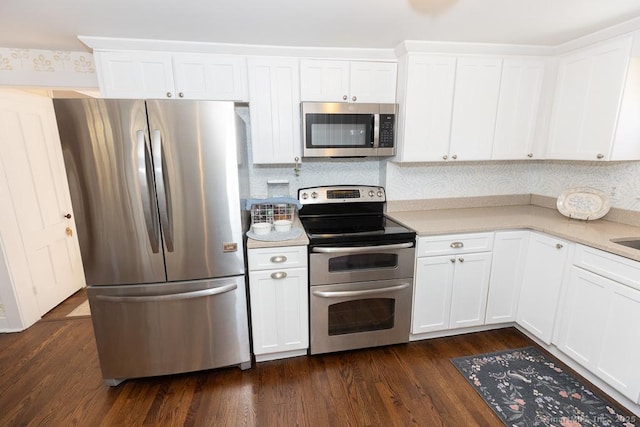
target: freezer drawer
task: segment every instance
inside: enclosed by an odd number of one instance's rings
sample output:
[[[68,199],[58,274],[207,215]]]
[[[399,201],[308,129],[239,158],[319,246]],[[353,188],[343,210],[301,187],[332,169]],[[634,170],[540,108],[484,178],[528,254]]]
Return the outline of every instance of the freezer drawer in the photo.
[[[88,291],[95,334],[103,377],[108,385],[118,385],[123,379],[180,373],[240,364],[243,369],[250,367],[250,354],[245,286],[244,275],[226,278],[197,281],[145,285],[113,286],[89,286]]]

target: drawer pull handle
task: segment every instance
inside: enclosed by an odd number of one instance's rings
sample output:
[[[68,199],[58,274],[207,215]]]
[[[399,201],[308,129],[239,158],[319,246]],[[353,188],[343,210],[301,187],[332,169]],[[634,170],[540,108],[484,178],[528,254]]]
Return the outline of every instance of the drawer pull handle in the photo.
[[[455,242],[451,243],[450,247],[455,249],[459,249],[464,247],[464,246],[463,242]]]
[[[283,255],[277,255],[279,256],[274,256],[270,258],[270,262],[275,263],[283,263],[287,261],[287,257]]]
[[[287,277],[287,273],[285,272],[275,272],[271,274],[271,278],[274,279],[278,280],[280,279],[284,279]]]

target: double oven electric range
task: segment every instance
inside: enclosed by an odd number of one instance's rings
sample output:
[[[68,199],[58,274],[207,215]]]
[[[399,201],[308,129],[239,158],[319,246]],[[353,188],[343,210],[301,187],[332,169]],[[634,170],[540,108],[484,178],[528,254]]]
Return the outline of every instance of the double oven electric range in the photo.
[[[302,205],[299,216],[309,238],[310,330],[310,353],[315,354],[408,342],[410,330],[415,252],[415,233],[384,216],[386,197],[384,188],[375,186],[321,186],[298,190],[298,198]]]

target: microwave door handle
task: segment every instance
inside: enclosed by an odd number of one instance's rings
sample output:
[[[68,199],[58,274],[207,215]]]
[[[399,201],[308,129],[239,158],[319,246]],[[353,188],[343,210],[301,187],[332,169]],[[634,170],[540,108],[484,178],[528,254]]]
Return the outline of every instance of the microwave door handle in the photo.
[[[373,114],[372,132],[373,140],[372,145],[373,143],[373,148],[377,149],[379,146],[379,140],[380,114]]]

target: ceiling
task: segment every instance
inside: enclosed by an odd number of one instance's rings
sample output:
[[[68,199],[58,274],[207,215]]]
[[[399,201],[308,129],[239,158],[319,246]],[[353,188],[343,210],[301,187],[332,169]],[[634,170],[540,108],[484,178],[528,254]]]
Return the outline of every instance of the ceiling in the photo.
[[[471,42],[540,45],[558,45],[584,35],[640,16],[640,2],[636,0],[269,0],[0,0],[0,47],[82,51],[89,49],[77,39],[78,35],[93,36],[287,46],[376,48],[394,48],[403,40]]]

